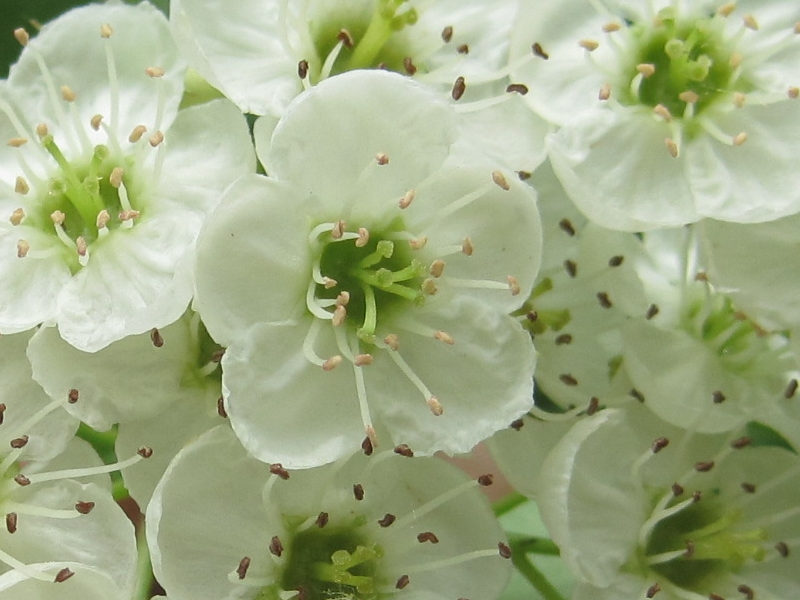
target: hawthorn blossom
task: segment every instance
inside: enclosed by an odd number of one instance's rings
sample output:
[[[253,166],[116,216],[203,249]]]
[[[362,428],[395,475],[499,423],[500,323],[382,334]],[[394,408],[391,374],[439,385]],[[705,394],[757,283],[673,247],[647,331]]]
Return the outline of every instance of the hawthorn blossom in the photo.
[[[530,292],[538,266],[542,238],[534,194],[511,175],[478,168],[442,169],[453,134],[451,110],[425,89],[399,75],[377,71],[354,71],[323,82],[294,101],[268,145],[272,177],[246,176],[232,186],[205,225],[198,242],[196,308],[213,338],[227,349],[222,361],[225,410],[246,449],[262,460],[300,469],[330,462],[363,444],[367,453],[378,444],[389,448],[403,444],[422,454],[468,451],[474,444],[525,413],[531,405],[534,352],[526,331],[508,314],[518,308]]]
[[[0,296],[0,334],[24,331],[42,323],[55,324],[63,338],[82,351],[96,351],[123,337],[170,324],[184,313],[192,294],[191,253],[198,228],[224,188],[237,177],[254,169],[254,159],[245,121],[232,104],[221,100],[177,112],[185,66],[176,53],[164,15],[145,2],[135,7],[118,4],[92,5],[71,11],[47,25],[32,40],[22,28],[14,33],[25,48],[0,89],[0,135],[9,141],[0,152],[0,268],[4,283]]]

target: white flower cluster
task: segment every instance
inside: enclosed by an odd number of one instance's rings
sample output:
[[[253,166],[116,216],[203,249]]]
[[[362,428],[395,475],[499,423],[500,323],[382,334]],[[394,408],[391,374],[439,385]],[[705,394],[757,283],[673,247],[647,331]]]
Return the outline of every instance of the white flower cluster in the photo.
[[[13,30],[22,52],[0,90],[0,279],[0,500],[7,527],[0,535],[0,599],[145,600],[163,592],[172,600],[380,600],[517,600],[508,584],[513,568],[548,600],[728,600],[732,598],[790,600],[799,588],[800,308],[797,289],[800,198],[800,6],[789,0],[560,0],[238,0],[170,0],[169,18],[150,4],[111,1],[73,9],[43,26]],[[465,454],[486,440],[513,489],[534,500],[559,555],[575,584],[557,591],[529,560],[539,547],[529,532],[505,533],[483,492],[501,473],[468,477],[441,456]]]

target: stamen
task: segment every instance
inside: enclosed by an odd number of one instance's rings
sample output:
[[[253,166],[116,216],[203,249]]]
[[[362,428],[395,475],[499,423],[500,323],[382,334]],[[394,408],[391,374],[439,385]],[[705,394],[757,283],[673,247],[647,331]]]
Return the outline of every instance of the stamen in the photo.
[[[43,483],[41,482],[51,481],[103,474],[121,470],[133,465],[152,455],[152,450],[143,446],[135,455],[124,461],[96,467],[69,469],[64,470],[33,474],[26,477],[30,484]]]
[[[506,191],[510,190],[510,186],[504,174],[500,171],[492,171],[492,179],[495,184],[502,189]]]
[[[147,128],[143,125],[138,125],[134,127],[134,128],[128,138],[128,141],[135,144],[139,141],[147,130]]]
[[[29,43],[30,37],[26,30],[22,28],[18,28],[13,31],[14,37],[20,45],[24,47]]]
[[[393,352],[386,353],[401,371],[423,396],[426,402],[434,415],[439,416],[443,413],[443,407],[430,390],[402,357],[395,347]]]
[[[358,237],[355,242],[355,247],[365,247],[369,240],[369,232],[366,228],[362,227],[358,229]]]
[[[465,80],[463,76],[459,76],[456,80],[453,86],[451,93],[451,97],[456,101],[460,100],[463,96],[466,90],[466,85]]]
[[[24,210],[22,208],[18,208],[13,211],[11,216],[9,219],[12,225],[17,226],[21,223],[25,216]]]
[[[435,259],[432,263],[429,270],[430,275],[435,278],[438,278],[442,276],[445,266],[445,262],[439,259]]]
[[[642,525],[639,531],[638,538],[640,547],[644,548],[650,535],[657,524],[680,512],[686,508],[694,504],[697,500],[693,496],[670,507],[654,511],[652,515]],[[684,551],[680,551],[678,556],[682,555]]]
[[[406,209],[411,203],[414,199],[417,192],[412,189],[407,191],[401,199],[398,204],[401,209]]]
[[[339,39],[338,43],[331,50],[326,58],[320,71],[319,79],[321,80],[329,77],[332,69],[342,49],[346,44],[346,41],[349,37],[350,43],[350,47],[352,47],[352,39],[346,31],[347,30],[343,30],[338,34]]]
[[[412,524],[417,520],[422,518],[446,503],[458,497],[469,490],[480,485],[476,480],[469,480],[453,488],[426,502],[405,515],[397,519],[393,527],[395,530],[404,528]]]

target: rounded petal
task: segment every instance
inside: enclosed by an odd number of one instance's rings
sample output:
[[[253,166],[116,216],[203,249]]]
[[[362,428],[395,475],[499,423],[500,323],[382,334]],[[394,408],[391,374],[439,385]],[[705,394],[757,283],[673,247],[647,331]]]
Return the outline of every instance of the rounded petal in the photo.
[[[121,590],[109,573],[79,563],[69,562],[51,562],[26,565],[29,571],[47,575],[51,581],[30,578],[25,574],[16,570],[7,572],[0,576],[0,600],[128,600],[133,590]],[[55,576],[63,569],[69,569],[74,575],[59,583],[54,583]]]

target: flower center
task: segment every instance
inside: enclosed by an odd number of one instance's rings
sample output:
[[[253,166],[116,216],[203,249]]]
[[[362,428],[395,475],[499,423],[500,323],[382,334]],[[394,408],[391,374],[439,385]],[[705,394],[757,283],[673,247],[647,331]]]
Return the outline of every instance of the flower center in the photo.
[[[629,31],[632,44],[631,61],[624,69],[626,79],[622,86],[621,103],[629,105],[644,104],[654,107],[662,105],[675,117],[696,115],[710,105],[734,92],[746,92],[751,88],[739,75],[737,54],[723,34],[724,18],[715,16],[687,21],[677,19],[674,8],[666,8],[660,12],[654,25],[637,23],[630,26]]]

